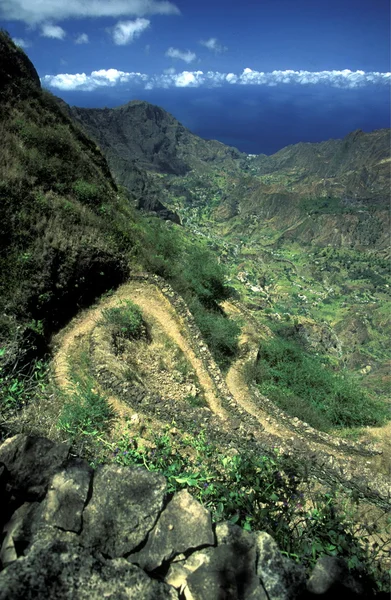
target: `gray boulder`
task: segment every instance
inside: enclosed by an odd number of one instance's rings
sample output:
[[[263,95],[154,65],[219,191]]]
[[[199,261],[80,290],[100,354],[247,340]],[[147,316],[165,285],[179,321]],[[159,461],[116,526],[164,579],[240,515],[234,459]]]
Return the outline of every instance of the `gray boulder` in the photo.
[[[194,553],[181,565],[184,570],[183,574],[187,571],[186,579],[182,581],[181,589],[187,600],[208,600],[212,598],[223,598],[227,600],[266,600],[267,596],[261,586],[256,571],[257,546],[253,535],[230,523],[221,523],[216,526],[217,547],[205,549]],[[176,584],[181,583],[178,570],[175,572],[175,566],[166,580],[175,582],[174,576],[177,576]]]
[[[139,468],[132,468],[113,465],[105,465],[97,469],[94,476],[92,496],[83,514],[83,529],[80,537],[82,545],[89,548],[96,548],[106,555],[114,558],[128,555],[133,551],[146,539],[149,532],[154,526],[162,509],[166,490],[166,481],[164,477]]]
[[[47,439],[20,434],[6,440],[0,445],[0,463],[4,463],[9,473],[9,483],[10,491],[18,498],[22,497],[24,501],[30,501],[41,500],[45,495],[49,482],[56,471],[63,466],[68,456],[69,450],[69,444],[56,444]]]
[[[192,550],[206,546],[212,546],[214,542],[214,535],[212,530],[211,515],[206,509],[185,490],[174,495],[174,496],[160,516],[154,528],[149,534],[147,543],[140,552],[130,555],[128,560],[138,565],[147,571],[152,571],[177,555]]]
[[[43,521],[59,529],[76,533],[80,533],[83,525],[82,518],[83,511],[87,502],[88,495],[92,478],[93,470],[86,461],[79,459],[73,459],[67,462],[66,468],[56,473],[52,479],[46,497],[42,504],[42,513],[41,517]]]
[[[270,535],[265,532],[256,532],[255,534],[258,552],[257,573],[266,592],[269,600],[288,600],[292,598],[296,598],[303,590],[305,585],[305,571],[290,561],[283,557],[275,541]]]
[[[350,572],[344,559],[332,556],[323,556],[318,559],[307,583],[307,590],[311,593],[317,595],[327,595],[327,597],[334,595],[343,594],[344,597],[359,596],[363,596],[364,592],[362,584]]]
[[[149,578],[142,570],[123,559],[107,560],[100,555],[74,545],[61,542],[52,542],[44,544],[35,544],[27,556],[19,559],[0,573],[0,600],[40,600],[44,599],[57,600],[100,600],[105,597],[117,600],[174,600],[178,598],[176,591],[168,585]]]
[[[82,514],[87,501],[92,472],[92,468],[84,461],[80,459],[71,459],[66,467],[55,474],[48,486],[48,492],[42,502],[25,503],[16,510],[3,529],[4,540],[0,552],[0,560],[5,567],[28,551],[29,547],[37,540],[53,541],[57,540],[68,541],[80,533],[82,526]]]

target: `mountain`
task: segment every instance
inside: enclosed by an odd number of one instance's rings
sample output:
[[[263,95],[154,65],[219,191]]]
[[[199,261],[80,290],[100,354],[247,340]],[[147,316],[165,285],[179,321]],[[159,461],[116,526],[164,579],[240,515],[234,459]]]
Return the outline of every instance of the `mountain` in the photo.
[[[389,247],[388,233],[390,225],[388,206],[390,174],[390,129],[365,133],[359,130],[351,133],[341,140],[330,140],[319,143],[301,143],[284,148],[272,156],[244,154],[219,142],[204,140],[194,135],[163,109],[143,101],[136,100],[114,109],[101,109],[69,108],[70,114],[97,143],[103,151],[117,183],[126,187],[140,208],[161,212],[165,218],[175,219],[175,208],[202,206],[210,216],[238,232],[268,227],[286,236],[321,245],[333,244],[338,246],[351,245],[358,248],[370,245],[385,251]],[[182,198],[182,204],[176,205],[172,198]]]
[[[202,170],[212,163],[219,166],[232,167],[245,159],[246,155],[217,141],[207,141],[193,134],[170,114],[161,108],[143,101],[135,100],[125,105],[112,109],[94,109],[71,107],[71,114],[97,142],[104,152],[110,165],[118,180],[123,185],[127,186],[127,171],[131,165],[147,170],[165,174],[184,175],[192,169]]]
[[[97,143],[103,151],[117,183],[127,188],[137,207],[147,211],[153,211],[166,219],[179,222],[177,214],[161,204],[161,188],[149,174],[154,173],[182,176],[194,169],[200,173],[212,167],[237,170],[245,159],[245,155],[236,150],[217,141],[206,141],[193,134],[181,124],[170,114],[161,108],[142,101],[134,100],[123,106],[112,109],[95,109],[68,107],[69,113]]]
[[[43,339],[41,334],[48,334],[60,326],[83,305],[124,279],[128,269],[113,220],[114,215],[123,214],[131,223],[132,217],[125,205],[120,206],[117,189],[102,152],[82,131],[59,106],[55,98],[41,88],[39,78],[34,67],[24,52],[16,46],[5,32],[0,32],[0,125],[2,149],[0,156],[0,347],[11,340],[16,354],[20,341]]]
[[[316,144],[302,143],[285,148],[272,156],[258,155],[248,155],[245,164],[240,171],[227,170],[225,180],[221,179],[216,187],[216,176],[198,178],[197,184],[203,191],[204,200],[200,204],[200,196],[187,195],[187,207],[213,207],[210,217],[224,225],[224,229],[259,236],[267,235],[266,229],[282,236],[297,239],[306,244],[345,246],[360,248],[370,247],[385,252],[389,252],[389,235],[390,223],[389,200],[391,159],[390,154],[390,130],[384,129],[366,133],[359,131],[353,132],[341,140],[331,140]],[[168,198],[181,196],[185,183],[184,178],[171,178],[166,181]],[[184,176],[189,180],[188,189],[194,188],[195,182],[194,174]]]

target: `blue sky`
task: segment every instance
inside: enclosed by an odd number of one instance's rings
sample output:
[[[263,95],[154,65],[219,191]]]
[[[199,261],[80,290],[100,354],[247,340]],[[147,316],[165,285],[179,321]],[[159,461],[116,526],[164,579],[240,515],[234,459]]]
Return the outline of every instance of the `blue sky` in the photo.
[[[314,141],[343,136],[353,129],[369,130],[389,126],[390,102],[390,9],[388,0],[246,0],[230,2],[226,0],[44,0],[0,0],[0,23],[26,51],[34,63],[45,86],[71,104],[94,107],[116,106],[135,98],[148,100],[168,110],[193,131],[204,137],[218,139],[251,153],[271,153],[288,144],[303,141]]]

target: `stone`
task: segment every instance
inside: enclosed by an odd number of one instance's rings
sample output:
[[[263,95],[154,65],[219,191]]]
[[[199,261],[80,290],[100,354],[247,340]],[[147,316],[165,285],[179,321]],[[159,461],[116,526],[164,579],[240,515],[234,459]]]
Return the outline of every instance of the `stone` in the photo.
[[[25,527],[25,522],[31,522],[32,517],[39,503],[24,503],[19,509],[15,511],[10,519],[5,526],[2,532],[4,539],[1,546],[0,555],[1,564],[4,568],[16,560],[22,554],[24,549],[29,545],[31,536],[29,531],[26,536]]]
[[[42,512],[41,517],[45,522],[65,531],[80,533],[82,528],[82,514],[87,501],[93,471],[86,461],[79,459],[74,459],[69,461],[66,467],[57,473],[53,477],[46,496],[42,504]]]
[[[183,594],[186,600],[209,600],[213,598],[223,598],[227,600],[267,600],[267,596],[259,584],[259,580],[255,571],[255,551],[253,555],[253,561],[248,561],[248,555],[240,555],[233,546],[225,544],[214,548],[208,548],[201,551],[203,563],[187,577],[186,585],[183,589]],[[193,555],[192,560],[198,558]]]
[[[10,494],[8,490],[9,486],[10,475],[5,465],[0,463],[0,496],[2,507],[0,514],[0,531],[9,518],[10,516],[9,507],[10,509]]]
[[[56,471],[63,466],[68,456],[69,450],[69,444],[56,444],[48,439],[19,434],[6,440],[0,447],[0,462],[6,466],[10,476],[9,484],[14,495],[23,498],[23,501],[30,501],[41,500],[45,495],[49,482]]]
[[[0,559],[3,566],[7,566],[21,556],[28,553],[32,545],[38,541],[42,542],[63,541],[76,542],[78,537],[76,533],[63,529],[57,523],[62,521],[56,518],[57,514],[50,512],[46,512],[45,500],[41,503],[37,502],[29,503],[25,503],[15,511],[3,530],[4,540],[0,552]],[[68,510],[72,512],[72,495]],[[67,515],[70,513],[64,511]]]
[[[265,532],[257,532],[255,534],[258,551],[257,573],[261,580],[263,586],[266,591],[267,595],[270,600],[285,600],[289,598],[286,586],[286,572],[283,557],[276,543],[272,537]]]
[[[251,600],[266,600],[267,596],[261,586],[256,571],[257,544],[253,535],[230,523],[218,523],[215,530],[217,542],[217,547],[204,549],[194,553],[183,563],[182,567],[190,572],[186,580],[186,585],[181,587],[186,600],[208,600],[212,598],[218,598]],[[179,571],[170,573],[173,582],[176,575],[176,582],[181,581]]]
[[[92,554],[87,550],[75,545],[59,542],[53,542],[44,544],[35,544],[26,558],[22,557],[0,573],[0,600],[40,600],[45,597],[54,600],[100,600],[104,598],[112,598],[116,600],[172,600],[179,599],[176,591],[165,583],[150,579],[142,570],[123,559],[108,560],[96,553]]]
[[[172,499],[160,516],[154,528],[150,533],[146,544],[140,552],[129,556],[130,561],[137,564],[147,571],[152,571],[177,555],[195,549],[214,544],[214,535],[212,529],[211,514],[184,489],[174,495]]]
[[[345,597],[349,596],[348,592],[355,597],[364,594],[363,585],[351,574],[344,559],[332,556],[323,556],[318,559],[307,583],[307,590],[311,593],[316,595],[333,594],[337,595],[341,594]]]
[[[163,476],[138,468],[123,467],[115,465],[105,465],[97,468],[93,481],[93,489],[91,499],[83,513],[83,530],[80,538],[83,546],[100,550],[104,554],[113,558],[124,556],[131,553],[146,539],[149,532],[154,526],[162,509],[166,490],[166,481]]]

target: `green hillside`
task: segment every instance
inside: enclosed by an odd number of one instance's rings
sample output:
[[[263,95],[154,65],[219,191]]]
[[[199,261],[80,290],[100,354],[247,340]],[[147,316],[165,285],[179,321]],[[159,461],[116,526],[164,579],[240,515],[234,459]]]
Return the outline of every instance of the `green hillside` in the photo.
[[[72,109],[42,88],[33,64],[4,31],[0,33],[0,274],[0,440],[21,432],[69,442],[74,453],[94,464],[136,465],[165,474],[169,494],[187,488],[210,511],[215,522],[225,520],[249,530],[267,531],[276,539],[285,556],[311,570],[320,555],[343,556],[349,569],[364,576],[366,590],[387,590],[384,556],[390,544],[387,531],[389,446],[387,416],[389,293],[390,279],[386,233],[387,131],[356,135],[320,145],[317,160],[307,145],[285,149],[273,157],[250,157],[224,145],[196,137],[162,109],[137,100],[115,110]]]

